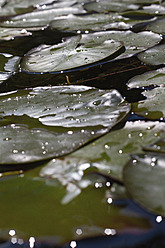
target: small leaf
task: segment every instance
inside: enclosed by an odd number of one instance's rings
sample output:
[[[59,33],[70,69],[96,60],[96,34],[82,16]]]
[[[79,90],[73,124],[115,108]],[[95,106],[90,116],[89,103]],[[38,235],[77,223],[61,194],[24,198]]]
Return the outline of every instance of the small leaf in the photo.
[[[89,11],[103,12],[106,11],[106,12],[109,11],[120,12],[133,9],[134,10],[138,9],[139,7],[138,5],[127,3],[122,2],[122,4],[120,1],[110,2],[107,0],[103,1],[99,1],[99,2],[97,1],[89,2],[85,4],[84,3],[84,8]]]
[[[164,181],[165,175],[165,156],[155,153],[149,153],[144,155],[133,155],[129,163],[125,166],[123,176],[125,185],[128,191],[135,201],[142,205],[142,206],[155,213],[165,216],[165,179]]]
[[[18,70],[18,66],[20,61],[20,57],[11,55],[11,54],[4,53],[0,53],[0,72],[16,72]]]
[[[23,28],[40,27],[44,27],[49,24],[49,22],[56,18],[56,17],[65,15],[72,14],[84,13],[85,11],[78,7],[73,7],[75,6],[72,7],[60,8],[42,9],[20,15],[15,16],[10,18],[9,20],[3,22],[2,21],[0,25],[4,27],[17,28]]]
[[[162,19],[158,19],[147,24],[145,29],[148,30],[150,30],[156,33],[158,33],[164,35],[165,35],[165,18],[160,18]]]
[[[86,34],[82,35],[81,43],[82,42],[83,43],[92,45],[103,42],[108,39],[111,39],[117,41],[121,41],[123,42],[126,49],[124,53],[120,55],[120,59],[121,58],[129,57],[137,53],[155,45],[159,44],[162,39],[159,35],[149,32],[144,31],[144,32],[135,33],[131,31],[105,31],[103,32],[97,32],[90,34]]]
[[[28,36],[32,34],[32,33],[26,30],[27,29],[22,29],[6,28],[0,27],[0,40],[12,40],[14,38],[20,36],[18,37],[23,36]]]
[[[138,58],[144,63],[151,65],[158,65],[165,64],[165,55],[164,57],[165,51],[165,44],[160,44],[162,45],[158,45],[151,48],[145,51],[138,54]]]
[[[129,89],[132,88],[146,87],[157,86],[165,86],[165,67],[159,69],[147,72],[144,73],[136,76],[132,78],[128,81],[127,85]]]
[[[164,104],[165,94],[165,87],[157,87],[159,88],[151,89],[153,90],[143,92],[143,95],[148,99],[141,101],[140,101],[137,103],[133,103],[132,106],[132,111],[133,111],[137,114],[142,116],[148,119],[155,119],[164,118],[165,116],[165,108]]]
[[[50,26],[52,29],[56,29],[64,31],[76,31],[81,34],[81,31],[97,31],[109,29],[113,28],[126,29],[130,28],[130,25],[123,22],[128,19],[123,17],[118,13],[105,14],[99,13],[98,14],[94,14],[76,15],[69,15],[57,18],[51,22],[50,21]]]

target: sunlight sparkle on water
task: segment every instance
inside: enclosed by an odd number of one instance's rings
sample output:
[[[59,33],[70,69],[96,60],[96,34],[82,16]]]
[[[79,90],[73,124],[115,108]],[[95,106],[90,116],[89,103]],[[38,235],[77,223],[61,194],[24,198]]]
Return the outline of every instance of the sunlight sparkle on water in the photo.
[[[33,248],[35,244],[35,238],[34,237],[30,237],[29,240],[29,244],[30,248]]]
[[[156,218],[156,222],[159,223],[162,221],[162,216],[157,216]]]
[[[10,236],[14,236],[16,234],[15,230],[10,230],[9,233]]]
[[[105,234],[108,235],[115,235],[116,234],[116,230],[114,229],[106,228],[104,231]]]
[[[107,200],[108,204],[111,204],[113,200],[111,199],[113,198],[108,198]]]
[[[77,245],[76,241],[71,241],[70,246],[71,248],[75,248]]]
[[[76,230],[76,234],[79,235],[83,234],[82,233],[82,230],[80,228]]]

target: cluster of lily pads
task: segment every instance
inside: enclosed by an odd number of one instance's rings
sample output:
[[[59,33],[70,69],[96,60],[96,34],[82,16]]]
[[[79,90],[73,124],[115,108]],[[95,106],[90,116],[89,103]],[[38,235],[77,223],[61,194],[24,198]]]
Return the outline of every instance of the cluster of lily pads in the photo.
[[[164,181],[165,167],[165,108],[164,104],[165,92],[165,46],[164,42],[165,26],[165,1],[129,0],[116,0],[112,2],[108,0],[93,1],[83,0],[60,1],[46,0],[24,1],[16,0],[10,1],[0,0],[0,148],[0,169],[2,177],[0,195],[3,200],[0,210],[7,206],[8,212],[15,211],[16,217],[11,216],[6,227],[4,214],[0,228],[5,230],[14,224],[18,232],[26,239],[31,235],[37,236],[56,235],[60,237],[59,244],[72,238],[85,237],[89,235],[104,234],[108,218],[112,219],[114,230],[125,229],[114,222],[123,215],[112,205],[112,213],[109,215],[107,208],[117,198],[126,198],[130,196],[138,203],[153,213],[165,216],[165,185]],[[121,61],[127,61],[133,57],[140,66],[146,68],[145,72],[138,74],[127,81],[126,85],[127,91],[140,90],[144,99],[134,102],[128,101],[124,94],[114,88],[104,89],[102,78],[95,70],[95,75],[100,82],[101,87],[93,87],[85,85],[79,85],[73,80],[76,73],[89,71],[99,66],[109,65],[110,76],[112,63],[120,64]],[[90,208],[82,210],[82,220],[73,223],[71,216],[91,199]],[[99,230],[98,211],[105,218]],[[38,220],[47,213],[43,220],[43,229],[38,228]],[[15,195],[16,203],[11,207],[9,203]],[[54,233],[53,220],[60,229]],[[87,230],[86,224],[93,222],[91,230]],[[65,212],[63,221],[57,217]],[[130,120],[132,114],[137,116],[136,120]],[[21,201],[21,208],[17,208],[17,201]],[[52,204],[55,204],[54,209],[57,213],[53,213]],[[84,215],[89,211],[87,220]],[[19,219],[27,223],[26,227]],[[95,209],[91,206],[99,204]],[[33,228],[31,224],[32,218],[34,223]],[[127,218],[122,217],[127,224]],[[37,208],[41,210],[37,215]],[[26,194],[26,199],[21,197]],[[67,226],[65,231],[62,226]],[[25,171],[33,167],[33,170]],[[27,209],[31,209],[31,214]]]

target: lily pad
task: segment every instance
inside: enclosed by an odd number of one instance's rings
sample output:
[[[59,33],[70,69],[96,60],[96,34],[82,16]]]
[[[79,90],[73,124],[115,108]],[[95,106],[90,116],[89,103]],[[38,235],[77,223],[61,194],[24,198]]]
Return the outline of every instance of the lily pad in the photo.
[[[106,175],[122,180],[122,173],[124,165],[129,161],[129,157],[130,153],[138,153],[142,151],[141,149],[142,145],[148,145],[160,139],[164,135],[165,123],[153,122],[136,121],[134,122],[127,122],[124,128],[116,131],[110,132],[109,134],[105,135],[97,140],[73,153],[72,154],[61,159],[57,159],[50,162],[41,172],[43,176],[51,178],[56,178],[60,174],[59,178],[60,182],[65,182],[70,181],[73,183],[75,182],[75,178],[80,178],[83,176],[83,172],[87,169],[92,170],[96,172],[98,171]]]
[[[87,31],[85,32],[92,31],[97,31],[109,29],[113,28],[124,29],[129,29],[130,25],[125,23],[124,21],[128,19],[122,17],[119,13],[115,13],[107,14],[98,13],[99,14],[74,15],[70,15],[57,18],[51,22],[50,21],[50,26],[52,29],[56,29],[64,31],[76,31],[81,34],[81,31]]]
[[[130,79],[127,84],[128,88],[137,88],[142,87],[142,88],[154,86],[165,86],[165,67],[159,69],[147,72],[144,73],[136,76]]]
[[[154,143],[154,144],[147,146],[146,146],[142,149],[146,151],[156,152],[165,153],[165,138],[163,139],[161,139]]]
[[[39,176],[40,168],[34,170],[18,176],[6,178],[2,177],[0,183],[1,190],[0,193],[0,197],[2,202],[0,205],[0,216],[1,220],[0,225],[0,238],[4,240],[5,238],[10,239],[12,238],[9,231],[14,229],[16,236],[12,236],[19,242],[21,240],[28,241],[30,236],[38,240],[41,238],[51,239],[51,245],[53,241],[53,246],[60,246],[69,241],[87,237],[105,235],[105,230],[110,229],[114,233],[135,227],[135,228],[150,229],[151,225],[145,216],[129,209],[126,205],[116,206],[111,197],[111,189],[104,185],[98,188],[91,186],[84,190],[84,192],[67,204],[62,204],[61,202],[66,192],[65,187],[59,185],[57,181],[49,179],[44,179]],[[134,218],[131,217],[133,213]]]
[[[127,11],[123,13],[123,16],[133,19],[149,19],[156,16],[162,16],[160,15],[164,16],[165,14],[165,7],[160,5],[161,4],[152,4],[148,6],[143,6],[142,9],[137,10]]]
[[[165,179],[164,181],[165,173],[165,156],[155,153],[150,153],[143,155],[133,155],[129,163],[125,167],[123,176],[125,185],[128,191],[133,198],[133,199],[146,208],[150,211],[157,213],[157,214],[165,216],[165,206],[164,202],[165,198]]]
[[[18,70],[18,66],[20,61],[20,57],[11,55],[12,54],[4,53],[0,53],[0,72],[16,72]]]
[[[128,10],[135,10],[139,8],[139,6],[137,5],[124,2],[118,1],[111,2],[107,0],[103,0],[105,1],[97,1],[89,2],[85,4],[84,3],[84,8],[89,11],[104,12],[111,11],[120,12]]]
[[[61,156],[74,150],[91,140],[107,132],[127,115],[130,109],[130,105],[123,102],[123,99],[119,93],[115,90],[99,90],[94,88],[82,86],[57,86],[55,87],[49,87],[35,88],[32,90],[29,89],[12,93],[7,95],[3,94],[0,97],[1,120],[0,121],[1,128],[0,129],[2,134],[1,137],[0,164],[12,164],[33,162],[58,156]]]
[[[151,65],[160,65],[165,63],[165,57],[163,56],[165,53],[165,44],[160,44],[162,45],[158,45],[147,50],[138,54],[138,58],[144,63]]]
[[[85,13],[86,11],[81,9],[81,8],[72,6],[74,7],[58,8],[46,9],[42,9],[38,10],[32,12],[19,15],[12,17],[8,20],[0,23],[0,25],[4,27],[21,28],[40,27],[44,27],[48,25],[50,21],[51,21],[57,17],[60,16],[71,14]]]
[[[165,35],[165,18],[162,18],[151,22],[148,24],[147,24],[145,29],[148,30],[150,30],[156,33],[158,33],[164,35]]]
[[[31,35],[33,34],[25,29],[21,29],[7,28],[0,27],[0,40],[11,40],[16,37],[27,36]]]
[[[140,115],[148,119],[155,119],[164,118],[165,116],[165,108],[164,104],[165,92],[165,87],[159,87],[149,91],[147,91],[143,92],[143,95],[148,99],[141,101],[140,101],[137,103],[133,103],[132,106],[132,111],[133,111],[139,115]]]
[[[122,57],[127,57],[137,53],[155,45],[159,44],[162,39],[160,36],[154,33],[145,31],[143,32],[135,33],[131,31],[106,31],[102,32],[96,32],[92,34],[86,34],[82,35],[82,37],[81,42],[87,44],[93,45],[97,43],[100,43],[107,39],[111,39],[117,41],[121,41],[123,42],[126,49],[124,53],[120,55],[120,59]]]
[[[11,73],[1,73],[0,71],[0,85],[11,76]]]
[[[52,45],[46,46],[47,45],[42,45],[34,49],[27,53],[23,60],[20,67],[24,70],[32,72],[46,72],[61,71],[78,67],[86,65],[108,58],[111,56],[116,56],[122,52],[120,51],[123,47],[123,43],[114,41],[108,39],[101,43],[96,43],[93,47],[88,44],[82,43],[80,34],[79,36],[74,36],[69,38],[65,41],[56,45]]]

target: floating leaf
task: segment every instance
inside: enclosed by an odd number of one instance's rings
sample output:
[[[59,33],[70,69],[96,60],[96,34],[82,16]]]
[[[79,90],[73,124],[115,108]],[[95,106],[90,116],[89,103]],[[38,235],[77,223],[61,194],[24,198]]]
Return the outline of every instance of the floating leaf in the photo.
[[[124,21],[128,19],[123,17],[118,13],[105,14],[99,13],[101,14],[96,14],[76,15],[70,15],[57,18],[51,22],[50,21],[50,26],[52,29],[56,29],[64,31],[76,31],[81,34],[81,31],[97,31],[109,29],[114,28],[122,29],[126,29],[130,28],[130,25],[125,23]]]
[[[92,169],[96,172],[99,171],[104,174],[114,177],[120,180],[122,179],[122,171],[125,164],[129,161],[129,157],[130,153],[137,153],[141,152],[141,145],[148,145],[156,141],[164,135],[165,123],[153,122],[136,121],[134,122],[127,122],[124,128],[116,131],[111,132],[88,145],[82,148],[68,156],[62,159],[57,159],[50,162],[47,166],[43,168],[42,174],[50,178],[56,178],[58,174],[59,181],[72,181],[72,184],[75,180],[75,175],[77,175],[77,178],[82,176],[84,171],[88,168],[88,169]],[[59,177],[59,170],[61,173]],[[68,171],[70,172],[68,176]]]
[[[148,30],[150,30],[156,33],[158,33],[164,35],[165,35],[165,18],[162,18],[151,22],[148,24],[147,24],[145,29]]]
[[[42,45],[34,49],[27,53],[23,60],[20,67],[24,70],[32,72],[46,72],[61,71],[78,67],[93,63],[104,59],[110,56],[114,56],[120,54],[123,47],[123,43],[114,41],[108,39],[101,43],[97,43],[91,47],[88,43],[87,45],[82,43],[80,34],[67,39],[66,41],[58,44],[50,46]]]
[[[84,192],[67,204],[62,204],[61,201],[66,193],[65,188],[59,185],[57,181],[49,179],[44,179],[39,176],[40,167],[35,170],[28,172],[24,175],[6,178],[2,177],[0,184],[1,189],[0,194],[1,201],[0,208],[0,216],[1,220],[0,225],[0,238],[4,240],[4,238],[10,239],[9,230],[15,230],[17,239],[27,241],[31,237],[35,237],[37,239],[47,237],[55,237],[51,242],[55,243],[55,246],[59,246],[70,240],[74,240],[80,238],[99,235],[105,235],[105,229],[109,228],[114,230],[114,232],[123,231],[128,228],[141,228],[147,230],[152,226],[144,215],[131,210],[129,208],[128,202],[125,203],[125,206],[121,205],[117,206],[113,201],[110,188],[103,185],[102,187],[96,188],[92,186],[84,190]]]
[[[82,86],[57,86],[55,87],[48,87],[29,89],[12,93],[7,95],[3,94],[0,98],[1,119],[0,124],[1,125],[0,132],[2,133],[0,142],[2,148],[0,151],[0,163],[3,164],[24,163],[37,161],[63,155],[72,151],[92,139],[96,138],[109,130],[126,116],[130,109],[129,104],[123,102],[121,95],[115,90],[99,90],[94,88]]]
[[[144,73],[136,76],[130,79],[127,84],[128,88],[136,88],[143,87],[160,86],[165,85],[165,67],[159,69],[147,72]]]
[[[4,53],[0,53],[0,72],[13,72],[17,71],[20,60],[20,57],[11,55],[11,54]]]
[[[133,10],[131,9],[135,10],[139,8],[139,6],[134,4],[130,4],[128,1],[128,3],[119,1],[111,2],[110,2],[107,0],[103,1],[97,1],[89,2],[85,4],[84,3],[84,8],[89,11],[94,11],[98,12],[111,11],[120,12],[128,10]]]
[[[0,24],[1,26],[5,27],[9,27],[18,28],[18,27],[22,28],[37,27],[43,27],[49,24],[49,22],[56,18],[56,17],[65,15],[72,14],[84,13],[86,11],[79,8],[80,7],[76,7],[72,6],[74,7],[59,8],[45,9],[38,10],[28,13],[12,17],[8,20],[1,23]]]
[[[11,76],[11,73],[1,73],[0,71],[0,85]]]
[[[18,37],[23,36],[28,36],[32,34],[32,33],[26,30],[27,29],[22,29],[6,28],[0,27],[0,40],[12,40],[14,38],[20,36]]]
[[[133,155],[129,163],[125,167],[123,176],[125,185],[128,191],[135,201],[136,201],[149,210],[158,214],[165,216],[165,206],[164,202],[165,198],[165,179],[164,181],[165,173],[165,156],[155,153],[150,153],[143,155]]]
[[[162,39],[160,36],[151,32],[143,32],[135,33],[131,31],[105,31],[103,32],[97,32],[90,34],[86,34],[82,35],[82,37],[81,42],[87,44],[94,45],[94,44],[103,42],[108,39],[111,39],[117,41],[121,41],[123,42],[126,49],[125,53],[121,54],[120,57],[127,57],[137,53],[137,52],[142,51],[146,49],[155,45],[159,44]]]
[[[156,152],[165,153],[165,138],[163,139],[161,139],[154,143],[154,144],[147,146],[146,146],[142,149],[146,151]]]
[[[154,65],[160,65],[165,63],[165,56],[164,58],[165,50],[165,44],[160,44],[162,45],[158,45],[145,51],[138,54],[138,58],[143,62],[147,64]]]
[[[136,10],[134,10],[123,12],[123,16],[126,17],[130,18],[131,19],[139,19],[144,20],[151,19],[151,18],[156,16],[165,15],[165,7],[160,5],[161,4],[152,4],[148,6],[143,6],[142,9]]]
[[[141,101],[140,101],[137,103],[133,103],[132,106],[132,111],[133,111],[139,115],[140,115],[148,119],[155,119],[164,118],[165,116],[165,108],[164,104],[165,92],[165,87],[159,87],[149,91],[147,91],[143,92],[143,95],[148,99]]]

